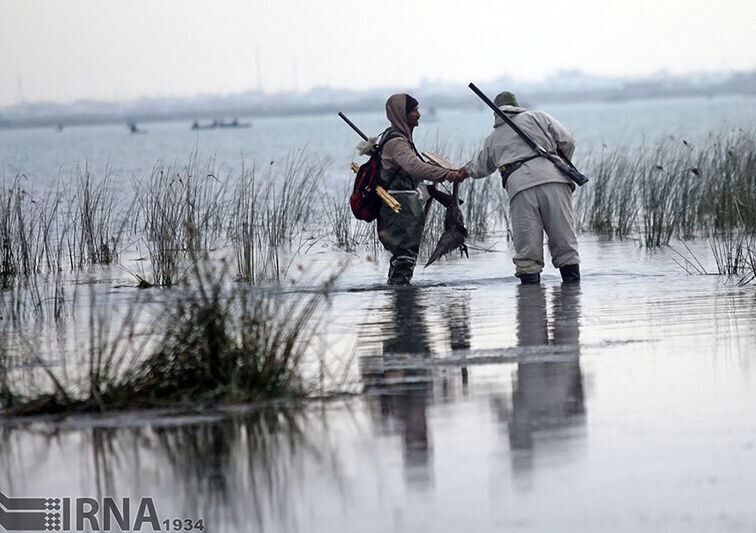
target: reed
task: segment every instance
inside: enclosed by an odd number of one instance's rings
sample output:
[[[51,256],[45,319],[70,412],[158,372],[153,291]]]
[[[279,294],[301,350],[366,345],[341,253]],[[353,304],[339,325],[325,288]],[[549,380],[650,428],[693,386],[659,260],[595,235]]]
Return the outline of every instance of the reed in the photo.
[[[99,411],[167,406],[185,407],[203,403],[240,403],[257,401],[283,395],[304,396],[309,391],[300,367],[316,333],[319,311],[325,303],[335,277],[329,279],[307,298],[294,298],[276,291],[259,289],[247,284],[230,284],[226,263],[216,266],[198,259],[180,285],[158,302],[142,297],[130,302],[116,318],[107,299],[94,285],[90,285],[87,334],[83,342],[36,330],[32,333],[25,322],[4,322],[5,332],[0,350],[0,392],[5,416],[82,411]]]
[[[195,152],[190,158],[188,164],[181,168],[158,165],[154,168],[149,180],[143,184],[136,184],[139,212],[144,222],[144,241],[149,255],[152,275],[148,284],[169,287],[177,283],[189,267],[188,257],[192,254],[206,255],[217,246],[226,223],[225,214],[227,184],[216,176],[215,163],[212,158],[202,163]]]
[[[125,224],[130,214],[130,207],[124,211],[118,209],[119,201],[109,176],[97,181],[86,171],[73,178],[74,184],[58,179],[50,190],[38,193],[30,189],[25,176],[17,176],[10,186],[0,191],[0,285],[6,288],[11,286],[16,276],[29,277],[54,274],[67,268],[72,271],[79,271],[92,264],[110,264],[117,260]]]
[[[596,158],[588,160],[586,168],[593,181],[578,197],[576,204],[577,219],[583,228],[597,233],[623,238],[637,235],[648,248],[666,246],[672,237],[687,239],[715,232],[739,230],[752,234],[756,229],[756,138],[752,131],[735,130],[712,136],[695,145],[684,139],[667,139],[652,147],[644,146],[630,152],[624,150],[602,151]]]
[[[279,281],[285,276],[291,263],[291,258],[299,252],[307,233],[314,233],[309,226],[312,221],[314,199],[317,193],[317,184],[323,173],[327,162],[322,160],[309,160],[305,157],[304,149],[290,153],[280,166],[280,173],[274,173],[277,169],[276,162],[271,162],[259,199],[260,248],[264,250],[261,270],[267,279]]]
[[[467,180],[460,189],[465,191],[462,199],[466,202],[462,206],[470,239],[481,241],[488,239],[489,232],[493,230],[506,219],[507,205],[506,194],[503,190],[499,181],[493,178],[482,180]]]
[[[291,245],[307,227],[311,220],[313,210],[312,205],[313,199],[317,192],[317,186],[320,179],[328,162],[324,160],[308,160],[303,149],[291,153],[282,164],[280,173],[274,179],[272,174],[268,176],[264,198],[266,209],[263,219],[271,246],[276,247],[284,245]],[[271,173],[274,169],[274,162],[269,169]]]
[[[732,231],[717,236],[713,236],[709,238],[710,247],[717,266],[718,273],[726,275],[742,275],[747,271],[748,265],[748,259],[751,252],[750,240],[748,236],[738,231]]]
[[[2,237],[2,284],[7,287],[16,275],[31,276],[42,271],[47,264],[54,268],[57,254],[50,254],[49,237],[53,222],[57,217],[60,195],[56,192],[39,197],[26,189],[26,180],[24,176],[17,176],[11,186],[0,191],[0,233]]]
[[[126,221],[130,218],[131,208],[127,207],[126,211],[115,221],[121,211],[119,199],[114,185],[112,176],[107,171],[103,179],[96,182],[85,167],[83,174],[78,177],[76,184],[76,194],[72,203],[76,208],[78,219],[76,224],[71,224],[79,248],[78,252],[77,265],[80,269],[89,264],[108,265],[118,261],[121,240],[125,227]]]
[[[240,178],[235,185],[228,229],[228,237],[231,242],[236,262],[237,280],[255,283],[260,275],[259,268],[259,263],[262,251],[260,244],[261,226],[260,222],[259,189],[256,185],[255,173],[256,167],[246,170],[243,165]]]
[[[746,269],[740,281],[744,284],[756,281],[756,243],[752,243],[746,248],[745,257],[745,261]]]
[[[128,371],[111,393],[127,406],[198,402],[248,402],[285,394],[302,395],[305,390],[299,367],[315,330],[310,322],[324,301],[330,285],[304,301],[286,301],[274,294],[242,284],[236,287],[230,295],[225,296],[223,285],[226,273],[195,268],[193,285],[185,298],[174,300],[167,312],[166,330],[158,340],[152,355]]]
[[[322,182],[321,210],[324,215],[327,226],[330,230],[329,235],[333,237],[333,241],[336,246],[348,252],[354,252],[358,247],[360,243],[359,235],[361,227],[357,225],[358,221],[354,218],[347,200],[351,193],[351,187],[348,182],[333,194],[329,193],[328,188]]]
[[[321,229],[309,226],[315,221],[313,214],[318,209],[314,204],[318,197],[317,186],[323,175],[326,161],[308,160],[300,150],[291,153],[280,166],[273,162],[262,173],[255,164],[250,170],[243,169],[233,189],[234,197],[227,215],[227,228],[226,235],[231,245],[236,263],[238,279],[255,283],[268,280],[280,281],[290,265],[285,256],[296,256],[305,239]]]

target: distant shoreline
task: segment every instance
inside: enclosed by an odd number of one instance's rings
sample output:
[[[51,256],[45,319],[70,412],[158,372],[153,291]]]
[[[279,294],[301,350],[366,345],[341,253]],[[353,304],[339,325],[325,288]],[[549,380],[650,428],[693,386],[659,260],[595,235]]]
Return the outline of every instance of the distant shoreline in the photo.
[[[214,108],[190,108],[172,111],[158,111],[136,110],[132,111],[80,113],[60,113],[30,117],[6,118],[0,113],[0,130],[47,128],[124,124],[128,122],[142,124],[161,122],[200,121],[211,121],[220,117],[236,117],[248,119],[276,117],[327,115],[340,111],[351,112],[382,112],[385,100],[376,98],[338,104],[316,105],[267,105]],[[626,91],[597,91],[562,93],[522,93],[521,100],[534,107],[546,104],[615,103],[645,100],[664,100],[684,98],[756,97],[756,88],[752,91],[713,92],[709,90],[674,92],[666,93],[652,90],[636,91],[629,95]],[[439,109],[482,109],[483,105],[470,98],[429,95],[425,96],[417,92],[425,108],[432,107]]]

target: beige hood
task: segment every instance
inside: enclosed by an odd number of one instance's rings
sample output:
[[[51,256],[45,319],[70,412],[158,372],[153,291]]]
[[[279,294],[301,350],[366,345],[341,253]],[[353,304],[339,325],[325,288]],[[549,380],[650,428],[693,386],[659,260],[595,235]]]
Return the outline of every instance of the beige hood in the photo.
[[[406,100],[407,94],[394,94],[386,101],[386,115],[392,126],[402,132],[412,143],[412,130],[407,121]]]
[[[509,118],[514,118],[512,116],[526,111],[526,109],[518,106],[503,105],[498,108],[503,111]],[[500,118],[498,114],[494,113],[494,128],[497,128],[506,123]]]

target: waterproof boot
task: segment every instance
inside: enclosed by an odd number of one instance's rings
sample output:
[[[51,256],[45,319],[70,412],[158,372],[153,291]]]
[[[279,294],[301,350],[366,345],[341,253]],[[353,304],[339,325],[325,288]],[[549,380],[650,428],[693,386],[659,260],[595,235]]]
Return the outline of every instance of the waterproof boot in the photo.
[[[579,283],[581,278],[579,264],[573,264],[564,266],[559,269],[561,274],[563,283]]]
[[[531,285],[540,284],[540,273],[516,273],[515,276],[519,278],[522,285]]]
[[[410,285],[413,275],[415,265],[415,261],[403,258],[392,258],[391,261],[388,277],[387,285],[397,286]]]

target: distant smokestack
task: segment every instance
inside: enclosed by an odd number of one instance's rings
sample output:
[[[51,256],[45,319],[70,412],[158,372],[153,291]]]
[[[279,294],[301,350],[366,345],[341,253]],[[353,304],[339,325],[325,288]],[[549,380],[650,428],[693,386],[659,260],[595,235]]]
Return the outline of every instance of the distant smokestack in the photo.
[[[261,70],[262,72],[261,65],[261,58],[260,49],[259,45],[256,45],[256,65],[257,85],[257,89],[261,94],[263,90],[263,84]]]

